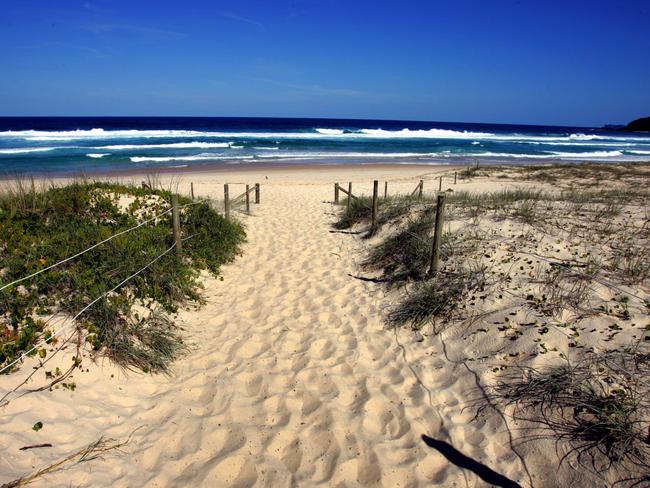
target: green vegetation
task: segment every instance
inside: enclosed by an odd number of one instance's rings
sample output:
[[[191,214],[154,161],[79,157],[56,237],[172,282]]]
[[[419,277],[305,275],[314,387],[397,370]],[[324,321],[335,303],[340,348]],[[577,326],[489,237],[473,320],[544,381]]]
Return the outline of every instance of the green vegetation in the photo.
[[[555,436],[568,440],[571,444],[579,462],[587,462],[600,471],[615,463],[626,462],[628,469],[639,470],[638,477],[647,476],[647,460],[650,456],[650,388],[645,380],[650,372],[650,355],[641,353],[633,348],[622,351],[609,351],[590,355],[575,364],[565,363],[564,365],[542,369],[523,368],[502,375],[491,397],[494,401],[513,407],[517,418],[530,421],[544,429],[551,430]]]
[[[205,202],[190,205],[191,199],[179,196],[183,242],[183,258],[171,252],[156,261],[146,270],[88,309],[76,322],[86,331],[85,337],[99,353],[105,354],[124,367],[153,371],[166,371],[169,364],[184,348],[177,330],[167,315],[189,300],[200,301],[198,271],[204,269],[216,276],[222,264],[232,261],[239,252],[246,233],[239,224],[227,221]],[[167,190],[129,187],[115,184],[78,182],[64,187],[38,191],[19,181],[13,188],[0,196],[0,286],[33,273],[169,209],[171,192]],[[64,264],[17,285],[0,291],[0,308],[6,312],[0,320],[0,367],[9,363],[40,340],[50,338],[45,319],[56,314],[72,317],[93,300],[114,287],[170,248],[173,243],[169,212],[160,218],[118,237]],[[37,352],[44,358],[44,350]]]
[[[414,330],[418,330],[430,323],[433,324],[433,333],[439,333],[449,325],[453,313],[459,309],[465,297],[469,296],[473,291],[484,292],[487,284],[484,269],[479,267],[472,269],[460,268],[460,272],[440,272],[433,278],[417,282],[403,300],[391,310],[388,316],[388,323],[392,326],[397,327],[408,325]],[[434,319],[441,319],[437,324]]]
[[[435,217],[435,207],[428,207],[416,215],[409,217],[404,224],[396,229],[395,233],[388,236],[371,250],[369,255],[363,263],[366,269],[376,271],[381,270],[388,283],[400,283],[408,280],[424,278],[430,258],[431,250],[430,234]]]
[[[431,199],[400,196],[394,196],[380,202],[377,226],[390,225],[396,228],[372,248],[363,265],[366,270],[383,272],[382,281],[388,286],[407,286],[408,290],[403,300],[388,313],[388,324],[395,327],[408,326],[415,330],[420,329],[437,318],[449,319],[452,313],[457,310],[464,297],[474,290],[484,291],[486,284],[483,266],[466,266],[461,263],[462,257],[475,250],[476,237],[468,233],[447,233],[443,235],[441,246],[441,261],[454,263],[433,276],[427,276],[431,253],[432,232],[436,211]],[[361,197],[356,205],[351,205],[350,212],[344,211],[335,226],[340,227],[362,223],[370,218],[369,206],[372,202]],[[438,332],[442,327],[436,327]]]
[[[412,196],[391,196],[386,199],[380,198],[378,203],[377,228],[393,222],[409,214],[413,206],[424,201]],[[346,229],[360,223],[367,223],[371,219],[372,211],[372,197],[364,196],[360,196],[356,198],[351,199],[349,212],[347,208],[347,199],[343,199],[340,204],[346,209],[341,213],[338,221],[333,226],[338,229]]]
[[[650,192],[644,182],[650,174],[650,163],[617,165],[585,164],[510,167],[502,166],[470,167],[457,174],[462,178],[508,178],[509,189],[487,192],[447,191],[439,270],[434,276],[428,275],[436,202],[430,195],[417,199],[395,196],[379,205],[380,232],[375,235],[362,266],[379,282],[396,290],[385,318],[388,325],[438,334],[453,326],[453,338],[468,341],[465,360],[479,366],[475,373],[487,384],[481,385],[483,409],[501,404],[503,412],[525,422],[517,426],[545,431],[538,437],[526,432],[526,439],[549,437],[569,442],[570,452],[562,460],[575,454],[579,463],[591,462],[598,472],[614,469],[606,475],[624,486],[645,486],[650,480],[650,388],[646,379],[650,370],[647,282],[650,272]],[[371,200],[367,197],[363,205],[342,211],[337,226],[362,228],[369,224]],[[529,366],[534,357],[547,366],[534,369]],[[392,215],[392,201],[401,202]],[[533,188],[531,182],[545,183]]]

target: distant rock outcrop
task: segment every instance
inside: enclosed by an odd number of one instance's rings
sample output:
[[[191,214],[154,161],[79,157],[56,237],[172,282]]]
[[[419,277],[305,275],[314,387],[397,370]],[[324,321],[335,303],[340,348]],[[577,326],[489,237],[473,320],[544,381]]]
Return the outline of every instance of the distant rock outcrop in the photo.
[[[615,124],[607,124],[600,128],[603,130],[607,130],[616,131],[625,130],[626,126],[625,125]]]
[[[645,118],[640,118],[633,121],[628,124],[623,130],[629,131],[640,132],[650,132],[650,117],[643,117]]]

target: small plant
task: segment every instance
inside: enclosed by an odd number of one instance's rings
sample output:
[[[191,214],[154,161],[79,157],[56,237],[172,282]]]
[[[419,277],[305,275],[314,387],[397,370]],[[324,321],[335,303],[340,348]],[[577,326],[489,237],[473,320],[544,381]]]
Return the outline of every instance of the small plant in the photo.
[[[431,245],[430,236],[435,216],[435,207],[426,207],[419,215],[409,218],[404,226],[375,246],[368,257],[364,262],[364,267],[370,270],[382,270],[387,281],[392,284],[402,282],[406,280],[422,278],[426,274],[431,252]]]
[[[414,196],[391,196],[386,199],[380,198],[378,202],[377,226],[380,227],[390,222],[393,222],[405,216],[408,216],[413,208],[432,201],[426,198],[421,199]],[[350,202],[350,210],[347,209],[347,199],[342,200],[340,205],[345,207],[334,227],[338,229],[345,229],[350,228],[359,223],[368,223],[372,215],[372,197],[362,195],[356,198],[352,198]]]
[[[189,300],[200,301],[198,270],[205,269],[217,277],[221,266],[237,257],[245,237],[244,230],[238,223],[226,220],[211,207],[209,202],[196,202],[181,209],[181,227],[184,239],[182,258],[171,252],[152,263],[153,259],[168,250],[172,245],[170,205],[171,191],[160,189],[151,179],[149,189],[106,183],[76,182],[68,186],[37,191],[24,184],[0,195],[0,259],[2,263],[1,285],[31,274],[155,216],[166,213],[159,218],[19,285],[0,290],[0,309],[7,312],[0,320],[0,368],[13,361],[40,340],[49,338],[44,321],[35,317],[54,308],[72,317],[90,302],[113,288],[138,270],[142,272],[85,311],[77,323],[87,331],[86,339],[98,353],[108,355],[124,367],[166,372],[169,363],[185,348],[174,326],[163,314],[172,313]],[[150,310],[146,319],[136,318],[131,312],[136,303]],[[189,198],[178,196],[181,207],[192,202]]]
[[[588,463],[600,471],[615,465],[633,467],[640,477],[649,476],[648,463],[650,455],[650,390],[647,383],[638,380],[646,375],[650,364],[649,355],[630,350],[618,351],[609,351],[588,357],[574,364],[566,363],[560,366],[540,370],[524,368],[504,374],[499,381],[490,399],[513,407],[515,417],[532,422],[538,428],[550,431],[553,435],[570,443],[573,449],[564,457],[574,454],[579,462]]]
[[[452,315],[458,308],[464,297],[474,290],[484,290],[486,285],[484,267],[471,270],[463,270],[451,273],[439,273],[434,278],[416,284],[409,294],[388,314],[388,321],[391,326],[396,327],[410,325],[412,329],[417,330],[432,322],[435,333],[439,333],[448,325]],[[443,322],[437,325],[432,321],[436,318],[440,318]]]

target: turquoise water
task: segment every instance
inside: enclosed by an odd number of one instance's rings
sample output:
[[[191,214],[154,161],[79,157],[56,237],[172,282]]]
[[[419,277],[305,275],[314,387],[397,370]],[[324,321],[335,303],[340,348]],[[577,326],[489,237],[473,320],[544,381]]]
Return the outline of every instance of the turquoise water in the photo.
[[[557,160],[572,162],[589,161],[650,161],[650,135],[607,131],[592,128],[363,120],[225,118],[157,118],[0,118],[0,172],[5,174],[26,173],[66,174],[79,172],[120,171],[135,169],[181,168],[190,166],[271,164],[391,163],[448,164],[479,160],[485,163],[514,162],[528,164]]]

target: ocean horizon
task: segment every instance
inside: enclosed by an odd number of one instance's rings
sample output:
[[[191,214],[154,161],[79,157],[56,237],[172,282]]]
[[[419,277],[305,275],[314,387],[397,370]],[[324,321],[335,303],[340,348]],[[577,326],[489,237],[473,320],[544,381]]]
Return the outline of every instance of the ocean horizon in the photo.
[[[613,162],[644,161],[650,159],[650,135],[586,127],[546,126],[503,124],[352,119],[221,117],[0,117],[0,172],[5,176],[20,174],[66,175],[84,172],[89,173],[218,166],[224,167],[267,164],[378,164],[401,163],[424,164],[463,164],[476,161],[486,164],[504,163],[529,164],[554,161],[575,162]]]

